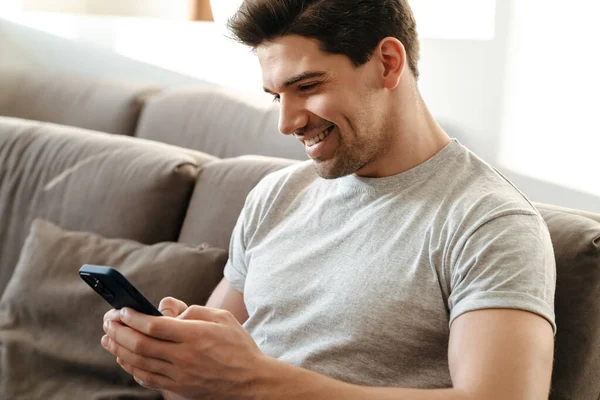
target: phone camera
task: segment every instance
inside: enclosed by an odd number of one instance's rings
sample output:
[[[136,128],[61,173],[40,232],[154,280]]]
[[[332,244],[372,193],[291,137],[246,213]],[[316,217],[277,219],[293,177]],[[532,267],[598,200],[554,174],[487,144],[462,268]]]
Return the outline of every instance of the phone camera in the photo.
[[[107,288],[104,286],[100,280],[96,279],[96,283],[95,284],[94,289],[98,291],[102,296],[106,298],[110,298],[113,297],[113,293]]]
[[[114,294],[106,287],[104,285],[100,280],[93,276],[87,275],[82,275],[83,279],[95,290],[104,297],[106,298],[110,298],[114,297]]]

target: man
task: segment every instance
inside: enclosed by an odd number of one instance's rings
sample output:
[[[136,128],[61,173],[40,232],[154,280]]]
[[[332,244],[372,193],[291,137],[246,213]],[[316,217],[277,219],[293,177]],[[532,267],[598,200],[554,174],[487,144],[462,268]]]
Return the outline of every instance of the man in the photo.
[[[148,317],[129,310],[107,312],[103,344],[141,385],[158,389],[168,398],[283,399],[396,399],[417,400],[450,399],[547,399],[553,358],[555,272],[552,247],[545,224],[533,206],[507,180],[456,141],[449,138],[428,111],[418,91],[418,44],[414,19],[406,0],[246,0],[229,25],[236,37],[256,50],[262,69],[265,90],[281,103],[280,131],[299,140],[312,160],[269,175],[250,193],[233,234],[225,277],[204,307],[190,306],[169,297],[159,307],[167,317]]]

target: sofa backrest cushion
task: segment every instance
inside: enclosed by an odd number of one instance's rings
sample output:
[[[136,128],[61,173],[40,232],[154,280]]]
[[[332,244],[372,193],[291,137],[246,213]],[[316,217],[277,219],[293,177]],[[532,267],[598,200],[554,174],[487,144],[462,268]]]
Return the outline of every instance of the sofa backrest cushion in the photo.
[[[11,275],[33,218],[42,218],[69,230],[93,232],[106,237],[131,239],[146,244],[177,240],[200,166],[215,158],[201,153],[149,141],[32,121],[0,117],[0,295]]]
[[[279,107],[263,100],[223,88],[208,85],[203,87],[166,90],[150,98],[144,107],[135,136],[198,150],[222,158],[251,154],[303,160],[308,158],[302,146],[295,138],[282,135],[278,129]]]
[[[555,308],[557,329],[555,351],[555,361],[550,399],[600,399],[600,221],[600,215],[592,214],[593,219],[583,215],[580,211],[540,204],[535,204],[549,227],[555,253],[557,269],[557,284],[555,302]]]
[[[220,248],[229,248],[229,243],[232,232],[245,201],[247,195],[262,178],[270,173],[298,162],[293,160],[261,156],[242,156],[237,158],[225,159],[204,164],[201,169],[181,232],[179,241],[193,246],[205,242]]]
[[[2,69],[0,73],[0,115],[55,123],[112,133],[133,136],[144,99],[157,89],[146,84],[126,83],[94,79],[62,73],[31,71],[17,71],[13,69]]]

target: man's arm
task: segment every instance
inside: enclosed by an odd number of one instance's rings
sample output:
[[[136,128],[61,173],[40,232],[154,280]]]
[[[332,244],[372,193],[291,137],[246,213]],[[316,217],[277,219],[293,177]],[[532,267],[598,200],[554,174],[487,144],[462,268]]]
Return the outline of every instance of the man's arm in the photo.
[[[273,377],[273,381],[267,384],[268,378],[258,394],[258,398],[273,399],[284,393],[286,398],[297,400],[311,399],[394,400],[436,400],[440,399],[459,400],[506,400],[544,400],[548,398],[553,360],[553,333],[551,325],[543,318],[526,311],[501,309],[471,311],[459,317],[452,323],[449,347],[449,364],[454,388],[435,390],[367,387],[345,384],[276,360],[271,359],[271,366],[265,372]]]
[[[242,325],[249,317],[244,301],[243,294],[237,291],[224,277],[212,293],[206,304],[207,307],[215,308],[229,311],[237,320]]]
[[[262,354],[233,313],[212,308],[192,306],[177,318],[158,318],[148,316],[129,310],[107,318],[121,321],[104,326],[108,336],[103,341],[103,345],[120,360],[121,365],[144,386],[173,392],[187,398],[195,398],[207,394],[236,398],[311,400],[374,400],[437,400],[441,399],[456,400],[544,400],[548,398],[553,358],[553,332],[551,324],[538,315],[524,311],[504,309],[490,309],[468,312],[456,318],[452,324],[449,345],[449,365],[454,388],[434,390],[359,386],[345,383],[286,363]],[[223,282],[210,300],[213,305],[221,305],[237,312],[244,310],[243,295]]]
[[[458,317],[452,325],[449,346],[449,358],[450,370],[456,393],[458,399],[469,393],[478,398],[494,399],[494,397],[516,399],[547,399],[550,385],[553,355],[553,334],[551,325],[543,318],[525,311],[501,309],[489,309],[470,312]],[[207,301],[207,307],[224,309],[232,313],[240,323],[245,322],[248,317],[242,294],[232,287],[224,278]],[[437,395],[446,397],[452,394],[441,390]],[[429,393],[426,397],[415,397],[415,399],[436,399]],[[391,398],[397,398],[397,394],[390,393]],[[481,391],[486,391],[479,396],[474,395]],[[374,387],[371,391],[381,391]]]

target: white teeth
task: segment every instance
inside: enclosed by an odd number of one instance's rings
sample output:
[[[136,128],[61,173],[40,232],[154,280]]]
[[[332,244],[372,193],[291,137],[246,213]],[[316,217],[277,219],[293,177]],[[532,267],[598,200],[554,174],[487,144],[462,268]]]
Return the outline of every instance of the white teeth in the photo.
[[[318,135],[310,139],[305,140],[304,142],[306,146],[310,147],[318,143],[326,138],[332,129],[329,127],[323,131]]]

